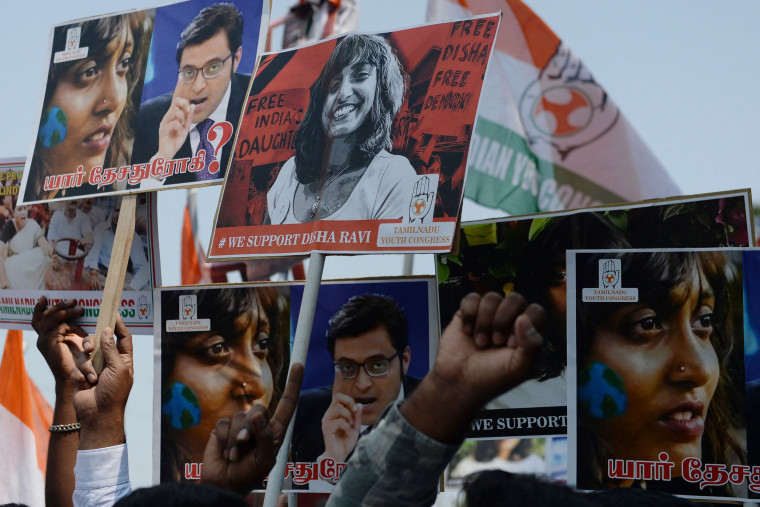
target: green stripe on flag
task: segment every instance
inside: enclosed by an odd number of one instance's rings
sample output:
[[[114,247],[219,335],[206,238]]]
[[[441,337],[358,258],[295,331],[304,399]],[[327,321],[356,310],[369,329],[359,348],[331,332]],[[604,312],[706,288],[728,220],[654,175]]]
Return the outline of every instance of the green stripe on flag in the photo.
[[[482,205],[502,209],[512,215],[586,207],[605,203],[621,203],[624,199],[587,179],[551,162],[539,158],[531,152],[525,139],[513,131],[479,116],[471,142],[468,163],[468,177],[465,189],[466,196]]]

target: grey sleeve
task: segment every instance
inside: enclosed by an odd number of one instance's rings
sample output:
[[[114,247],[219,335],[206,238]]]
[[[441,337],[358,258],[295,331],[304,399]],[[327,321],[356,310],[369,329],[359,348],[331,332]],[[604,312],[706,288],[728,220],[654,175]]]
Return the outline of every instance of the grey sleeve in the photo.
[[[387,414],[370,434],[361,440],[329,499],[327,507],[364,505],[373,506],[416,507],[433,504],[437,496],[439,480],[445,468],[459,446],[440,443],[419,432],[404,419],[399,410],[400,402],[396,402],[389,409]]]

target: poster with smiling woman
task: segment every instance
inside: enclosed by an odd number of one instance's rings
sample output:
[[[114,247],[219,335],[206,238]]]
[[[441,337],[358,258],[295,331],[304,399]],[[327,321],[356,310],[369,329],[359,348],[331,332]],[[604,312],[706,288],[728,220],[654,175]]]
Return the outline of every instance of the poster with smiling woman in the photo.
[[[269,1],[248,1],[188,0],[153,9],[120,13],[69,22],[51,28],[46,82],[43,89],[38,127],[27,158],[19,201],[26,204],[79,197],[108,195],[175,186],[188,186],[221,182],[231,150],[232,139],[255,62],[255,56],[263,47],[262,27],[268,26]]]
[[[461,202],[468,154],[480,94],[500,16],[491,15],[379,34],[352,33],[299,48],[262,55],[246,100],[230,166],[219,203],[208,258],[213,259],[302,254],[314,251],[337,253],[383,252],[437,252],[449,251]]]
[[[632,487],[665,491],[693,498],[727,499],[748,498],[760,491],[760,469],[757,456],[747,454],[747,442],[757,442],[756,428],[745,415],[745,396],[750,397],[752,382],[747,385],[751,344],[744,336],[745,287],[758,284],[758,272],[747,267],[758,262],[759,249],[680,250],[570,251],[567,255],[568,293],[568,483],[586,490]]]

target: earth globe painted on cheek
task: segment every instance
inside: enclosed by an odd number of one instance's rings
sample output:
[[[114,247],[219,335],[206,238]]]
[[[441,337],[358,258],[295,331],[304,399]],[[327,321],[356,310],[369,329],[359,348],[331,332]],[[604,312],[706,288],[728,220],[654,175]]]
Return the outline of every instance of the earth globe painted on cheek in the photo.
[[[68,120],[64,111],[60,107],[52,106],[43,113],[38,132],[37,141],[43,148],[50,148],[56,146],[64,141],[66,137],[68,125]]]
[[[578,377],[578,403],[581,409],[595,418],[606,419],[622,415],[626,412],[627,398],[622,379],[611,367],[599,362],[593,362],[580,369]]]
[[[180,430],[189,428],[197,425],[200,421],[200,403],[194,391],[184,384],[179,382],[172,382],[164,393],[162,404],[162,415],[172,428]]]

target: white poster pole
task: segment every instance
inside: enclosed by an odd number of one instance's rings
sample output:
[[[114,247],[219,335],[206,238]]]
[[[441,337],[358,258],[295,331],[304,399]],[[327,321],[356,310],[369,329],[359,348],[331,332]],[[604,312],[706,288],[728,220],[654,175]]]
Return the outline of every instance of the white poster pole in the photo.
[[[296,363],[305,364],[308,350],[316,307],[324,266],[325,254],[312,252],[310,258],[308,272],[299,314],[294,342],[290,358],[290,366]],[[276,463],[269,475],[264,502],[264,507],[276,507],[278,497],[281,493],[293,430],[295,417],[292,417],[280,449],[278,453]]]

